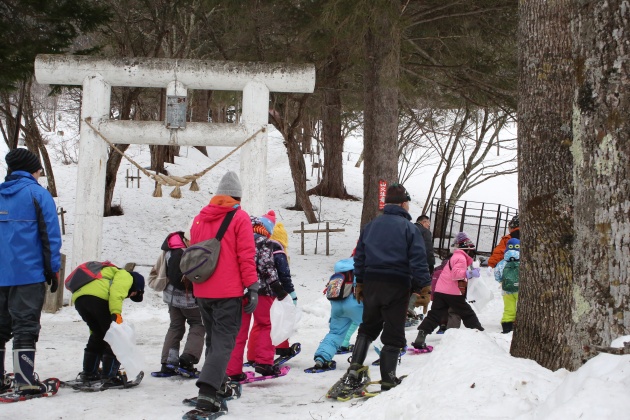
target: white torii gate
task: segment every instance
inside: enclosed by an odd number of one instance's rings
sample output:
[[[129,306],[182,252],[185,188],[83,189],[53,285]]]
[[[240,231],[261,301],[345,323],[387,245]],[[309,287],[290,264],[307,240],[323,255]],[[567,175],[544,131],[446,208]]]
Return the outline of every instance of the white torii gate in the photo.
[[[75,224],[73,239],[72,268],[85,261],[101,260],[105,179],[108,146],[84,120],[90,118],[92,123],[110,142],[124,144],[140,144],[236,147],[268,123],[269,92],[312,93],[315,85],[315,67],[311,64],[255,63],[155,58],[130,58],[108,59],[86,56],[56,55],[38,55],[35,62],[35,76],[39,84],[83,85],[76,197]],[[111,86],[167,88],[167,96],[187,96],[187,89],[220,90],[239,90],[243,92],[242,122],[238,124],[221,123],[185,123],[185,128],[167,128],[165,122],[109,120]],[[241,148],[240,177],[243,189],[243,199],[250,214],[262,214],[267,210],[265,181],[267,161],[266,145],[267,133],[266,129]]]

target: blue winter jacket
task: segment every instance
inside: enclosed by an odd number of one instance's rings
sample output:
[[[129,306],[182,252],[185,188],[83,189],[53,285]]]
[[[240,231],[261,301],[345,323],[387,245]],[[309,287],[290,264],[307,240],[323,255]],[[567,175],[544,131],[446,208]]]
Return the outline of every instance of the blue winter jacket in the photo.
[[[0,185],[0,286],[13,286],[37,283],[45,281],[45,272],[56,273],[60,270],[60,261],[61,235],[54,200],[48,191],[39,184],[30,173],[22,171],[16,171],[6,177],[6,181]]]
[[[399,206],[386,204],[383,214],[366,225],[361,233],[354,257],[354,272],[357,283],[362,283],[365,273],[382,274],[385,279],[389,274],[393,280],[404,278],[411,286],[412,290],[418,291],[422,288],[431,284],[431,278],[429,273],[424,243],[421,233],[411,221],[411,217],[407,211]]]

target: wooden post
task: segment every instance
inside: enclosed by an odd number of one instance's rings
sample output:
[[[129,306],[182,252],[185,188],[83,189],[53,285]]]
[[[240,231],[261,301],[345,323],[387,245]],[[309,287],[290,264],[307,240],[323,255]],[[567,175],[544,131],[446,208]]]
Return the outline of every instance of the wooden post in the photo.
[[[129,170],[127,167],[126,172],[126,178],[125,176],[126,182],[126,188],[129,188]]]
[[[304,255],[304,251],[305,245],[304,237],[305,231],[304,226],[304,222],[301,222],[301,255]]]
[[[47,313],[56,313],[63,305],[64,286],[65,272],[66,258],[65,254],[61,254],[61,267],[59,273],[59,285],[57,290],[55,293],[51,293],[48,285],[43,308],[43,311]]]
[[[139,190],[140,186],[140,180],[139,169],[137,169],[137,187]]]
[[[59,207],[58,210],[58,215],[59,215],[61,220],[61,224],[62,234],[65,235],[65,219],[64,214],[68,212],[64,210],[63,207]]]
[[[326,222],[326,255],[329,256],[329,232],[330,234],[329,222]]]

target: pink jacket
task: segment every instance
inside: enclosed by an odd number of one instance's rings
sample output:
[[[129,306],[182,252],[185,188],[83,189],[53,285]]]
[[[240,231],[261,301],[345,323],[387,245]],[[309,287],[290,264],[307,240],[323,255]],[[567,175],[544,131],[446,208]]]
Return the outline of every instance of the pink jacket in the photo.
[[[253,231],[249,215],[239,208],[236,212],[221,242],[221,250],[215,271],[208,280],[200,284],[194,283],[193,287],[194,295],[198,298],[223,298],[242,297],[245,288],[258,281],[255,262],[255,248]],[[234,208],[231,207],[210,204],[201,210],[200,214],[196,216],[190,230],[191,238],[191,245],[215,237],[226,214]]]
[[[456,249],[441,273],[436,285],[435,292],[453,295],[461,295],[461,292],[458,287],[458,281],[461,280],[467,281],[466,276],[467,267],[472,264],[473,259],[460,249]]]

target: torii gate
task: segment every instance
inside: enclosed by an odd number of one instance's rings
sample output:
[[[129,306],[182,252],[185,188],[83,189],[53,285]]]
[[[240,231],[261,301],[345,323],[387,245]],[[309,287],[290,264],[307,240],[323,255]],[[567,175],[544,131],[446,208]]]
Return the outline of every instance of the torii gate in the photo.
[[[84,120],[90,118],[92,124],[113,143],[128,144],[183,145],[194,146],[237,146],[268,124],[269,92],[312,93],[315,85],[315,69],[313,64],[252,63],[183,59],[151,58],[130,58],[108,59],[86,56],[58,55],[38,55],[35,61],[35,76],[39,84],[83,85],[76,196],[75,225],[73,237],[72,268],[85,261],[101,260],[105,179],[108,146]],[[242,122],[238,124],[224,123],[187,123],[181,120],[167,118],[166,122],[109,120],[111,86],[167,88],[167,96],[178,98],[187,97],[187,89],[216,90],[239,90],[243,92]],[[266,210],[266,178],[267,155],[266,150],[267,130],[259,133],[241,149],[240,178],[243,189],[243,199],[250,214],[263,214]]]

